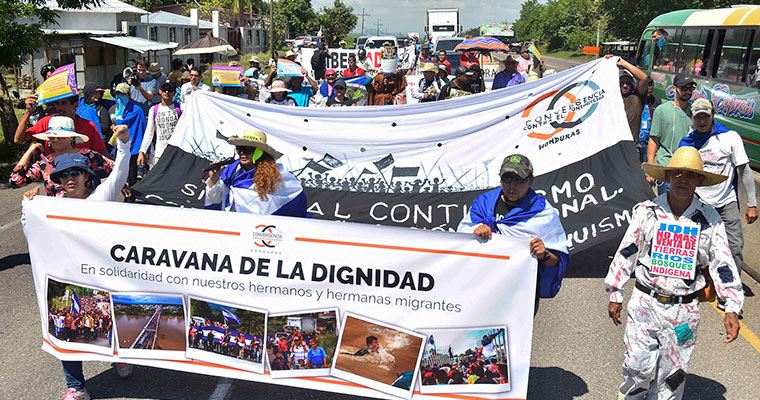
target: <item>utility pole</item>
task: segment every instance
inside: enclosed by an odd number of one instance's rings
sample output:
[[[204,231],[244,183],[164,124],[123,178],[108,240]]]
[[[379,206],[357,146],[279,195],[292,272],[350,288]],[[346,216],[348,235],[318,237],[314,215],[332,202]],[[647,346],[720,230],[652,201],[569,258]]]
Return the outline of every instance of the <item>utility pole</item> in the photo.
[[[274,29],[273,8],[273,0],[269,0],[270,14],[270,19],[269,40],[269,52],[270,56],[273,55],[274,51],[273,35]]]
[[[362,8],[362,13],[357,16],[361,17],[361,31],[363,36],[365,32],[364,29],[364,27],[365,17],[369,17],[370,15],[371,14],[366,14],[364,8]]]
[[[380,21],[378,18],[376,25],[376,35],[379,36],[380,34],[380,27],[383,26],[380,22]]]

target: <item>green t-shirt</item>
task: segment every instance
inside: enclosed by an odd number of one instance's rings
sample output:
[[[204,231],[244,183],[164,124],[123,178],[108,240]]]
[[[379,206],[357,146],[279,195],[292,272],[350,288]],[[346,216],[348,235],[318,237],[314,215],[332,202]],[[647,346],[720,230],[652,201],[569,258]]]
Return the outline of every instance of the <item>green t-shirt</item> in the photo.
[[[681,139],[689,133],[690,129],[691,119],[684,110],[677,107],[674,102],[670,101],[662,104],[656,108],[652,118],[652,124],[650,136],[659,138],[659,145],[655,157],[655,163],[659,165],[666,165],[671,158],[673,153],[679,146]]]

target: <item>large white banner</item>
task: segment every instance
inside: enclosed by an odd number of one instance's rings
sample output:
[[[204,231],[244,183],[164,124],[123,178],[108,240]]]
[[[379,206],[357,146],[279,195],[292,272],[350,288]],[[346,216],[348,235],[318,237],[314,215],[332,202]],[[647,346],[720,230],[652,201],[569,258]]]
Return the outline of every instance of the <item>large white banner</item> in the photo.
[[[334,48],[329,50],[330,56],[327,60],[326,69],[336,69],[340,77],[344,69],[348,68],[348,58],[351,54],[356,55],[359,50],[353,49],[346,49]],[[407,46],[398,49],[399,68],[404,69],[408,69],[413,67],[416,60],[415,46]],[[301,65],[313,76],[311,63],[311,59],[316,49],[308,48],[301,48]],[[381,66],[381,49],[367,49],[367,57],[371,62],[374,69],[379,70]]]
[[[43,349],[61,359],[115,361],[380,398],[462,398],[452,393],[479,393],[474,398],[525,399],[527,392],[537,265],[529,254],[528,239],[497,236],[485,243],[470,235],[328,221],[43,197],[23,202],[24,230],[28,241],[42,323]],[[437,385],[446,375],[471,383],[467,385]],[[478,369],[480,375],[464,374],[463,366]]]

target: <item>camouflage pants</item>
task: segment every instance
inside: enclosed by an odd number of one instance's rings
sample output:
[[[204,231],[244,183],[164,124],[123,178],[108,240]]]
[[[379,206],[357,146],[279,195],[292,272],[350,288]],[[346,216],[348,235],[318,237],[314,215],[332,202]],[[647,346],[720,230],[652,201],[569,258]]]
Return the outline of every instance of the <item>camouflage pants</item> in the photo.
[[[685,376],[690,358],[695,344],[700,314],[698,300],[685,304],[677,304],[671,305],[659,303],[656,299],[635,289],[627,306],[628,317],[624,337],[626,349],[623,371],[624,380],[620,387],[619,399],[652,400],[678,400],[682,398],[684,386],[683,379],[678,379],[679,374]]]

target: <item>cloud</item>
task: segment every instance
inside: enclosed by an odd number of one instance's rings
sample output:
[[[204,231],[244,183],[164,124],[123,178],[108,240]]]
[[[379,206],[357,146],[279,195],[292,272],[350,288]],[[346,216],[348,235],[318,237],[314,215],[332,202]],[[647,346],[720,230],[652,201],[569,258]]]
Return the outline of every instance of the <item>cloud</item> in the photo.
[[[413,32],[424,33],[424,27],[426,23],[426,8],[458,8],[460,12],[460,20],[464,30],[479,26],[486,23],[514,22],[518,17],[523,0],[504,0],[500,1],[472,0],[468,1],[446,0],[435,1],[431,0],[414,1],[410,0],[388,0],[381,2],[365,0],[343,0],[347,5],[351,6],[356,14],[360,14],[363,8],[370,16],[365,18],[365,34],[372,34],[376,33],[376,24],[379,19],[381,32]],[[312,7],[316,10],[332,6],[334,0],[312,0]],[[361,18],[359,18],[355,31],[359,32],[361,28]]]

